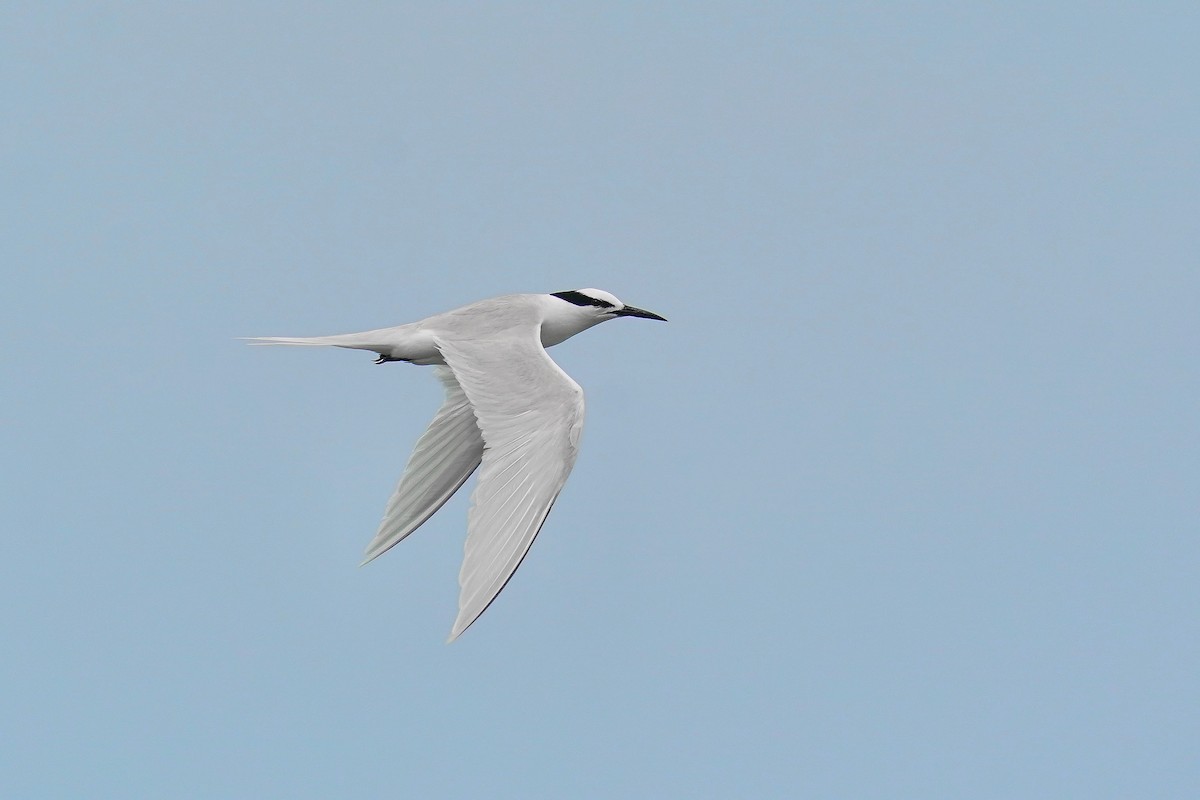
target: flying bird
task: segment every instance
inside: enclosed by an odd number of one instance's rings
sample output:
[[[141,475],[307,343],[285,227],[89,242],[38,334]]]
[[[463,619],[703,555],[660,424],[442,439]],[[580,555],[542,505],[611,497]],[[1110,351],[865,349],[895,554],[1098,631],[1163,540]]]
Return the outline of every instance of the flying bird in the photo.
[[[482,464],[468,517],[468,530],[460,576],[459,608],[448,641],[456,639],[485,611],[517,569],[544,523],[577,458],[584,415],[583,390],[549,356],[545,349],[609,319],[629,317],[666,321],[663,316],[625,304],[608,292],[590,288],[545,294],[514,294],[480,301],[409,324],[357,333],[315,337],[264,337],[251,339],[251,344],[342,347],[376,352],[376,364],[395,362],[432,365],[445,390],[445,400],[417,444],[388,503],[379,530],[366,549],[363,565],[387,551],[429,519]]]

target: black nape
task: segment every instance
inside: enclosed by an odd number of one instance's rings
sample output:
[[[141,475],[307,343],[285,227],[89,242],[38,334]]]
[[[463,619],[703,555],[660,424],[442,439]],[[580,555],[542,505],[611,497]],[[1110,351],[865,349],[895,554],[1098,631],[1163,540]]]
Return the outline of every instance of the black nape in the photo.
[[[552,295],[578,306],[594,306],[602,308],[615,308],[613,304],[607,301],[589,296],[578,291],[572,290],[552,293]]]

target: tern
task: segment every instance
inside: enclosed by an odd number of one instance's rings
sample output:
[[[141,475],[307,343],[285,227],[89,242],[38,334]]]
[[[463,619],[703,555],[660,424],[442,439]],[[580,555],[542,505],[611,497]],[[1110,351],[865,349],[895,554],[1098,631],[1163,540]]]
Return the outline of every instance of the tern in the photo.
[[[468,529],[460,575],[459,609],[448,640],[454,641],[483,613],[512,577],[541,529],[577,458],[584,415],[583,391],[544,350],[604,321],[624,316],[667,321],[658,314],[628,305],[606,291],[587,288],[546,294],[517,294],[491,298],[401,326],[333,336],[253,338],[252,345],[332,346],[376,352],[376,364],[399,362],[433,366],[446,394],[442,405],[417,443],[387,507],[377,533],[367,547],[363,565],[382,554],[422,525],[482,466],[468,514]]]

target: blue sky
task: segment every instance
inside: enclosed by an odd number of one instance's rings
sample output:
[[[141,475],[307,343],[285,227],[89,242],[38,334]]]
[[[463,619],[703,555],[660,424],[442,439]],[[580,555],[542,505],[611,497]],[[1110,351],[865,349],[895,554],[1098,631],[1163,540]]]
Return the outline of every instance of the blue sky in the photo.
[[[12,4],[0,24],[4,168],[0,238],[5,390],[0,396],[4,556],[0,561],[0,795],[26,798],[631,797],[1064,798],[1188,797],[1200,792],[1197,392],[1200,185],[1199,14],[1193,4],[978,3],[600,4]],[[465,525],[466,493],[381,560],[356,567],[410,449],[440,401],[432,374],[351,352],[244,348],[236,336],[327,334],[397,324],[490,295],[596,286],[671,318],[668,325],[615,321],[552,351],[588,394],[588,420],[578,465],[534,549],[501,597],[461,640],[446,647]]]

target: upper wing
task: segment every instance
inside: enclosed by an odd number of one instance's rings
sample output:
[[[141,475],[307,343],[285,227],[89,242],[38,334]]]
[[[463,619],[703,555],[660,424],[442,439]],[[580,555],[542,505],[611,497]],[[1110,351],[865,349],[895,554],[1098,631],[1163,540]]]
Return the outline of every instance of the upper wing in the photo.
[[[545,520],[574,463],[578,450],[584,411],[583,393],[579,386],[554,363],[542,347],[537,329],[522,326],[478,341],[438,342],[439,348],[469,400],[485,443],[481,470],[470,511],[464,561],[460,573],[459,612],[449,639],[455,639],[486,609],[517,569]]]
[[[363,565],[372,560],[396,544],[421,525],[453,495],[480,464],[485,444],[465,394],[449,368],[438,366],[434,371],[446,390],[445,400],[428,428],[418,441],[395,491],[390,499],[378,532],[366,549]]]

